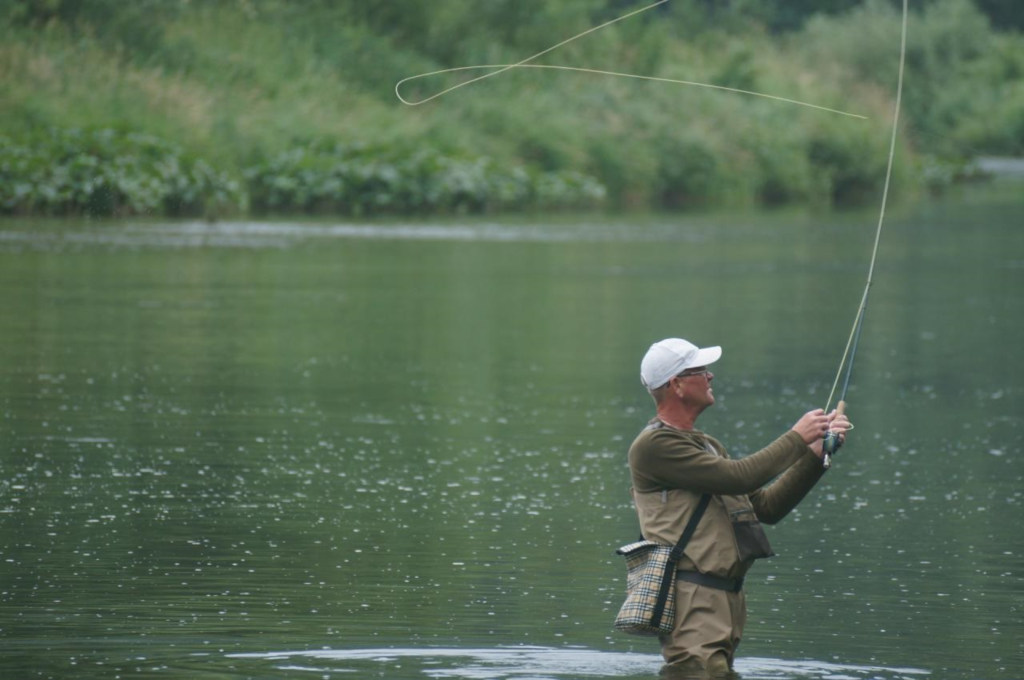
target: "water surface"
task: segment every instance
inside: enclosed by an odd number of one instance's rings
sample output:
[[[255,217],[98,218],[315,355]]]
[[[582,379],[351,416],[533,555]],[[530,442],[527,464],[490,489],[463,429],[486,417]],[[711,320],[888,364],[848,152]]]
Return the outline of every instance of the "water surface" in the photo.
[[[0,669],[5,677],[121,677],[656,678],[657,643],[614,633],[609,626],[623,594],[624,568],[612,551],[638,532],[629,502],[625,449],[652,410],[637,378],[640,357],[652,341],[675,334],[726,349],[714,374],[718,403],[700,422],[740,456],[767,444],[807,409],[824,405],[861,294],[876,217],[869,212],[628,218],[536,218],[347,223],[0,222],[0,465]],[[823,481],[793,515],[769,532],[778,556],[756,566],[749,579],[750,618],[738,668],[742,678],[1020,678],[1024,667],[1021,383],[1024,336],[1024,211],[1015,191],[929,201],[890,211],[849,403],[857,429]]]

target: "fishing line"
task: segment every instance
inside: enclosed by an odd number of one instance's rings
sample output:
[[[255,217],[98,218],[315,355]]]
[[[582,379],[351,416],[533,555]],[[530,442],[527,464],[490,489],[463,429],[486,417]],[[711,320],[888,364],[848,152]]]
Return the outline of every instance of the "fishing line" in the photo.
[[[621,21],[664,4],[669,0],[659,0],[654,3],[625,14],[577,34],[513,64],[465,66],[438,70],[408,77],[398,81],[395,86],[395,95],[405,105],[416,106],[432,101],[468,85],[496,76],[516,68],[528,68],[547,69],[699,87],[764,98],[864,120],[866,116],[775,95],[706,83],[570,66],[530,64],[536,59],[574,41]],[[837,408],[840,413],[845,409],[845,402],[874,274],[884,220],[894,160],[904,77],[908,13],[908,0],[903,0],[902,7],[901,38],[898,80],[887,164],[880,209],[865,287],[825,408],[828,412],[842,380]],[[401,86],[412,81],[439,75],[481,69],[493,69],[487,73],[453,85],[420,100],[413,101],[401,96]],[[829,465],[830,456],[837,446],[832,433],[833,443],[826,439],[825,465]]]
[[[638,9],[599,25],[586,30],[541,51],[521,61],[514,64],[502,66],[498,70],[469,80],[450,87],[420,101],[412,102],[405,100],[399,92],[400,86],[407,81],[422,77],[448,72],[448,70],[444,70],[404,79],[396,83],[395,90],[397,98],[407,105],[420,105],[460,88],[487,78],[493,77],[511,69],[522,66],[548,53],[573,41],[618,22],[663,4],[669,0],[660,0],[648,6]]]
[[[889,148],[887,167],[883,187],[880,211],[864,291],[854,319],[854,323],[838,368],[836,376],[824,410],[828,412],[841,379],[842,383],[837,409],[841,414],[845,407],[845,399],[851,378],[854,361],[867,307],[869,294],[872,285],[884,220],[895,153],[904,76],[908,15],[908,0],[903,0],[902,12],[900,54],[897,86]],[[831,454],[837,448],[833,439],[832,450],[828,451],[830,433],[826,438],[825,467],[829,467]]]
[[[411,106],[418,106],[448,94],[458,89],[516,68],[532,68],[557,70],[664,83],[699,87],[745,95],[761,97],[859,119],[867,119],[865,116],[780,96],[707,83],[602,70],[589,68],[554,65],[530,64],[534,60],[567,44],[597,31],[668,2],[668,0],[660,0],[652,4],[633,11],[586,30],[513,64],[464,66],[438,70],[408,77],[398,81],[395,86],[395,95],[404,104]],[[481,75],[449,87],[422,99],[413,101],[403,97],[400,90],[403,85],[412,81],[439,75],[478,69],[495,69],[491,72]]]
[[[771,99],[777,101],[806,107],[840,115],[865,120],[866,116],[793,99],[765,93],[700,82],[611,71],[590,68],[555,65],[526,64],[521,63],[506,65],[483,65],[458,67],[440,70],[408,77],[396,83],[396,96],[405,104],[415,106],[436,98],[457,88],[513,68],[528,68],[557,70],[664,83],[699,87],[734,93]],[[476,69],[500,69],[492,73],[467,81],[426,98],[415,102],[407,100],[399,94],[398,89],[402,84],[418,79],[443,74]]]

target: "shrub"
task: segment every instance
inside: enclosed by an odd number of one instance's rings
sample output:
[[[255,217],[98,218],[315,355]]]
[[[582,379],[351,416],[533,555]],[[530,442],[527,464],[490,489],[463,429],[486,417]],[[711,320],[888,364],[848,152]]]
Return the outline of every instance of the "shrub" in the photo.
[[[555,208],[591,206],[604,199],[605,189],[595,180],[579,173],[530,171],[520,166],[506,168],[487,158],[464,159],[447,156],[429,148],[409,151],[318,141],[301,144],[266,161],[249,167],[244,172],[254,210],[267,213],[301,212],[305,213],[357,215],[378,213],[477,212],[535,207]]]
[[[1020,132],[1024,118],[1024,98],[1017,93],[1024,89],[1024,37],[1017,33],[996,34],[976,5],[968,0],[935,0],[913,14],[908,34],[903,105],[909,130],[928,152],[949,157],[968,157],[980,153],[1020,153],[1023,144]],[[883,0],[870,0],[845,16],[836,18],[818,17],[809,22],[800,42],[818,60],[829,58],[846,66],[854,79],[877,83],[884,90],[895,88],[899,38],[900,13]]]
[[[0,211],[6,214],[80,215],[101,216],[151,214],[193,215],[239,211],[244,207],[244,197],[237,182],[215,170],[201,159],[189,159],[175,146],[148,135],[106,129],[87,131],[72,129],[54,131],[30,144],[0,138]]]
[[[713,203],[713,197],[722,191],[727,180],[720,153],[710,146],[708,137],[701,135],[689,135],[685,137],[677,136],[666,139],[659,154],[657,189],[657,199],[662,206],[670,208],[701,206]]]

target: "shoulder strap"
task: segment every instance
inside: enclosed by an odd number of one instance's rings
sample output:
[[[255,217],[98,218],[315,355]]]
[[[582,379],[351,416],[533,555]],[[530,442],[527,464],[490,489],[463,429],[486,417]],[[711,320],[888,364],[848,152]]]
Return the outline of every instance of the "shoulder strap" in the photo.
[[[686,545],[691,538],[711,499],[710,494],[703,494],[685,528],[681,537],[671,552],[663,574],[655,604],[651,617],[654,625],[659,625],[666,605],[668,593],[673,584],[676,574],[676,565],[678,560],[682,555]]]
[[[703,494],[699,502],[687,524],[679,540],[670,555],[670,561],[674,563],[681,557],[685,548],[695,531],[697,526],[709,504],[711,498],[710,494]]]

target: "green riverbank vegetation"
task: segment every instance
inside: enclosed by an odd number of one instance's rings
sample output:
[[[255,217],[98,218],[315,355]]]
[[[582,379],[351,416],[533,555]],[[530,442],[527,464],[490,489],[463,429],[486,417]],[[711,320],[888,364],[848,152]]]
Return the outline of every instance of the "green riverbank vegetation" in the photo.
[[[775,100],[700,87],[546,68],[514,68],[414,107],[397,99],[394,85],[403,78],[453,67],[516,63],[583,31],[645,5],[617,0],[389,0],[383,3],[354,0],[0,0],[0,215],[159,215],[180,216],[429,214],[542,209],[669,209],[796,204],[839,206],[876,202],[884,179],[899,61],[900,13],[898,4],[884,0],[775,3],[674,0],[558,48],[530,64],[588,68],[761,92],[865,116],[865,120]],[[944,188],[967,175],[971,157],[1024,155],[1024,41],[1021,10],[998,0],[934,0],[912,3],[894,192]],[[488,71],[470,70],[416,80],[403,86],[402,96],[414,102]]]

